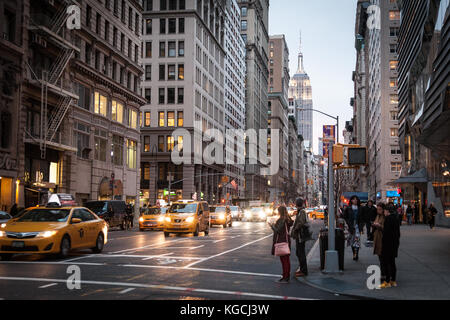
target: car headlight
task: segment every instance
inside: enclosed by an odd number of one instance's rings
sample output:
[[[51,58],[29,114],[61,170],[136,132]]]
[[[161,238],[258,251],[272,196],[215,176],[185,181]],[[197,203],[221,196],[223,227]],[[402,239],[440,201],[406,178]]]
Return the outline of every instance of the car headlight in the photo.
[[[0,226],[0,228],[5,228],[6,227],[6,223],[2,223]]]
[[[188,217],[186,220],[187,223],[191,223],[194,222],[194,217],[190,216],[192,217]]]
[[[139,222],[143,222],[144,220],[143,216],[142,218],[141,216],[139,219]]]
[[[225,215],[224,214],[220,214],[219,217],[220,220],[224,220],[225,219]]]
[[[165,221],[167,222],[171,222],[171,221],[170,217],[165,217]]]
[[[259,217],[263,219],[267,217],[266,213],[263,211],[262,210],[259,214]]]
[[[271,210],[270,208],[266,208],[265,211],[266,214],[268,214],[272,211]]]
[[[158,220],[158,222],[164,222],[165,218],[164,220],[164,217],[159,217]]]
[[[0,238],[3,237],[7,236],[6,235],[6,232],[2,231],[0,231]]]
[[[42,238],[48,238],[53,236],[58,232],[56,231],[43,231],[45,232],[40,232],[38,236]]]
[[[250,211],[246,211],[245,213],[245,217],[248,218],[249,218],[253,215],[252,214]]]

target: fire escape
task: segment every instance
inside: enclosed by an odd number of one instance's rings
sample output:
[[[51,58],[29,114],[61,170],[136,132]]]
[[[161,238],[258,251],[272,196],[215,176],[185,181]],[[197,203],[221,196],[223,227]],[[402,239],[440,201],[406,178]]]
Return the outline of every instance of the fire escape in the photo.
[[[72,42],[69,42],[64,35],[68,32],[76,32],[72,30],[66,30],[66,21],[68,17],[67,7],[75,3],[70,0],[62,0],[61,4],[50,20],[47,16],[39,15],[31,16],[29,28],[33,33],[33,39],[46,46],[49,42],[59,50],[58,55],[48,70],[43,69],[36,73],[34,72],[33,67],[40,68],[43,66],[28,66],[35,84],[40,87],[41,91],[40,133],[39,142],[42,160],[46,158],[46,154],[47,146],[55,146],[55,136],[63,121],[71,105],[79,99],[78,95],[74,93],[71,85],[67,86],[64,82],[63,75],[70,61],[74,56],[75,52],[79,52],[79,48],[75,45],[72,37]],[[49,110],[48,101],[49,91],[59,97],[58,100],[52,111]],[[47,1],[53,5],[56,1]]]

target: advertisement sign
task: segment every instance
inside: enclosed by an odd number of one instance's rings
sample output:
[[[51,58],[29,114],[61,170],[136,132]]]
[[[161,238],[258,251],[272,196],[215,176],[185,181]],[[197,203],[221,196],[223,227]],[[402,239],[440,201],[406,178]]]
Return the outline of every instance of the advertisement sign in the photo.
[[[334,125],[324,125],[323,128],[323,157],[328,158],[329,154],[328,153],[328,145],[330,140],[332,140],[335,144],[336,140],[336,126]]]

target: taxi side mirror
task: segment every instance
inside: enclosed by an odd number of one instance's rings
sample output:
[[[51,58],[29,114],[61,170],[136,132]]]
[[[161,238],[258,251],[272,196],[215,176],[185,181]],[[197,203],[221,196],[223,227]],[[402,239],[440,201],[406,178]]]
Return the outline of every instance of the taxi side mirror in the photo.
[[[82,220],[78,218],[72,218],[71,220],[71,224],[77,224],[82,222]]]

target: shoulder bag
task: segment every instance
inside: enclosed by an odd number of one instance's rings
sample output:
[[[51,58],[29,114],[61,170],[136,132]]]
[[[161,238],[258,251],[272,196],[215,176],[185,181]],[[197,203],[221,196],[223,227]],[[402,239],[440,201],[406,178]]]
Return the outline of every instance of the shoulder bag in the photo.
[[[286,223],[285,222],[286,234],[286,241],[287,242],[275,243],[275,256],[283,256],[290,255],[290,250],[288,240],[288,231]],[[278,242],[278,234],[277,236],[277,242]]]

